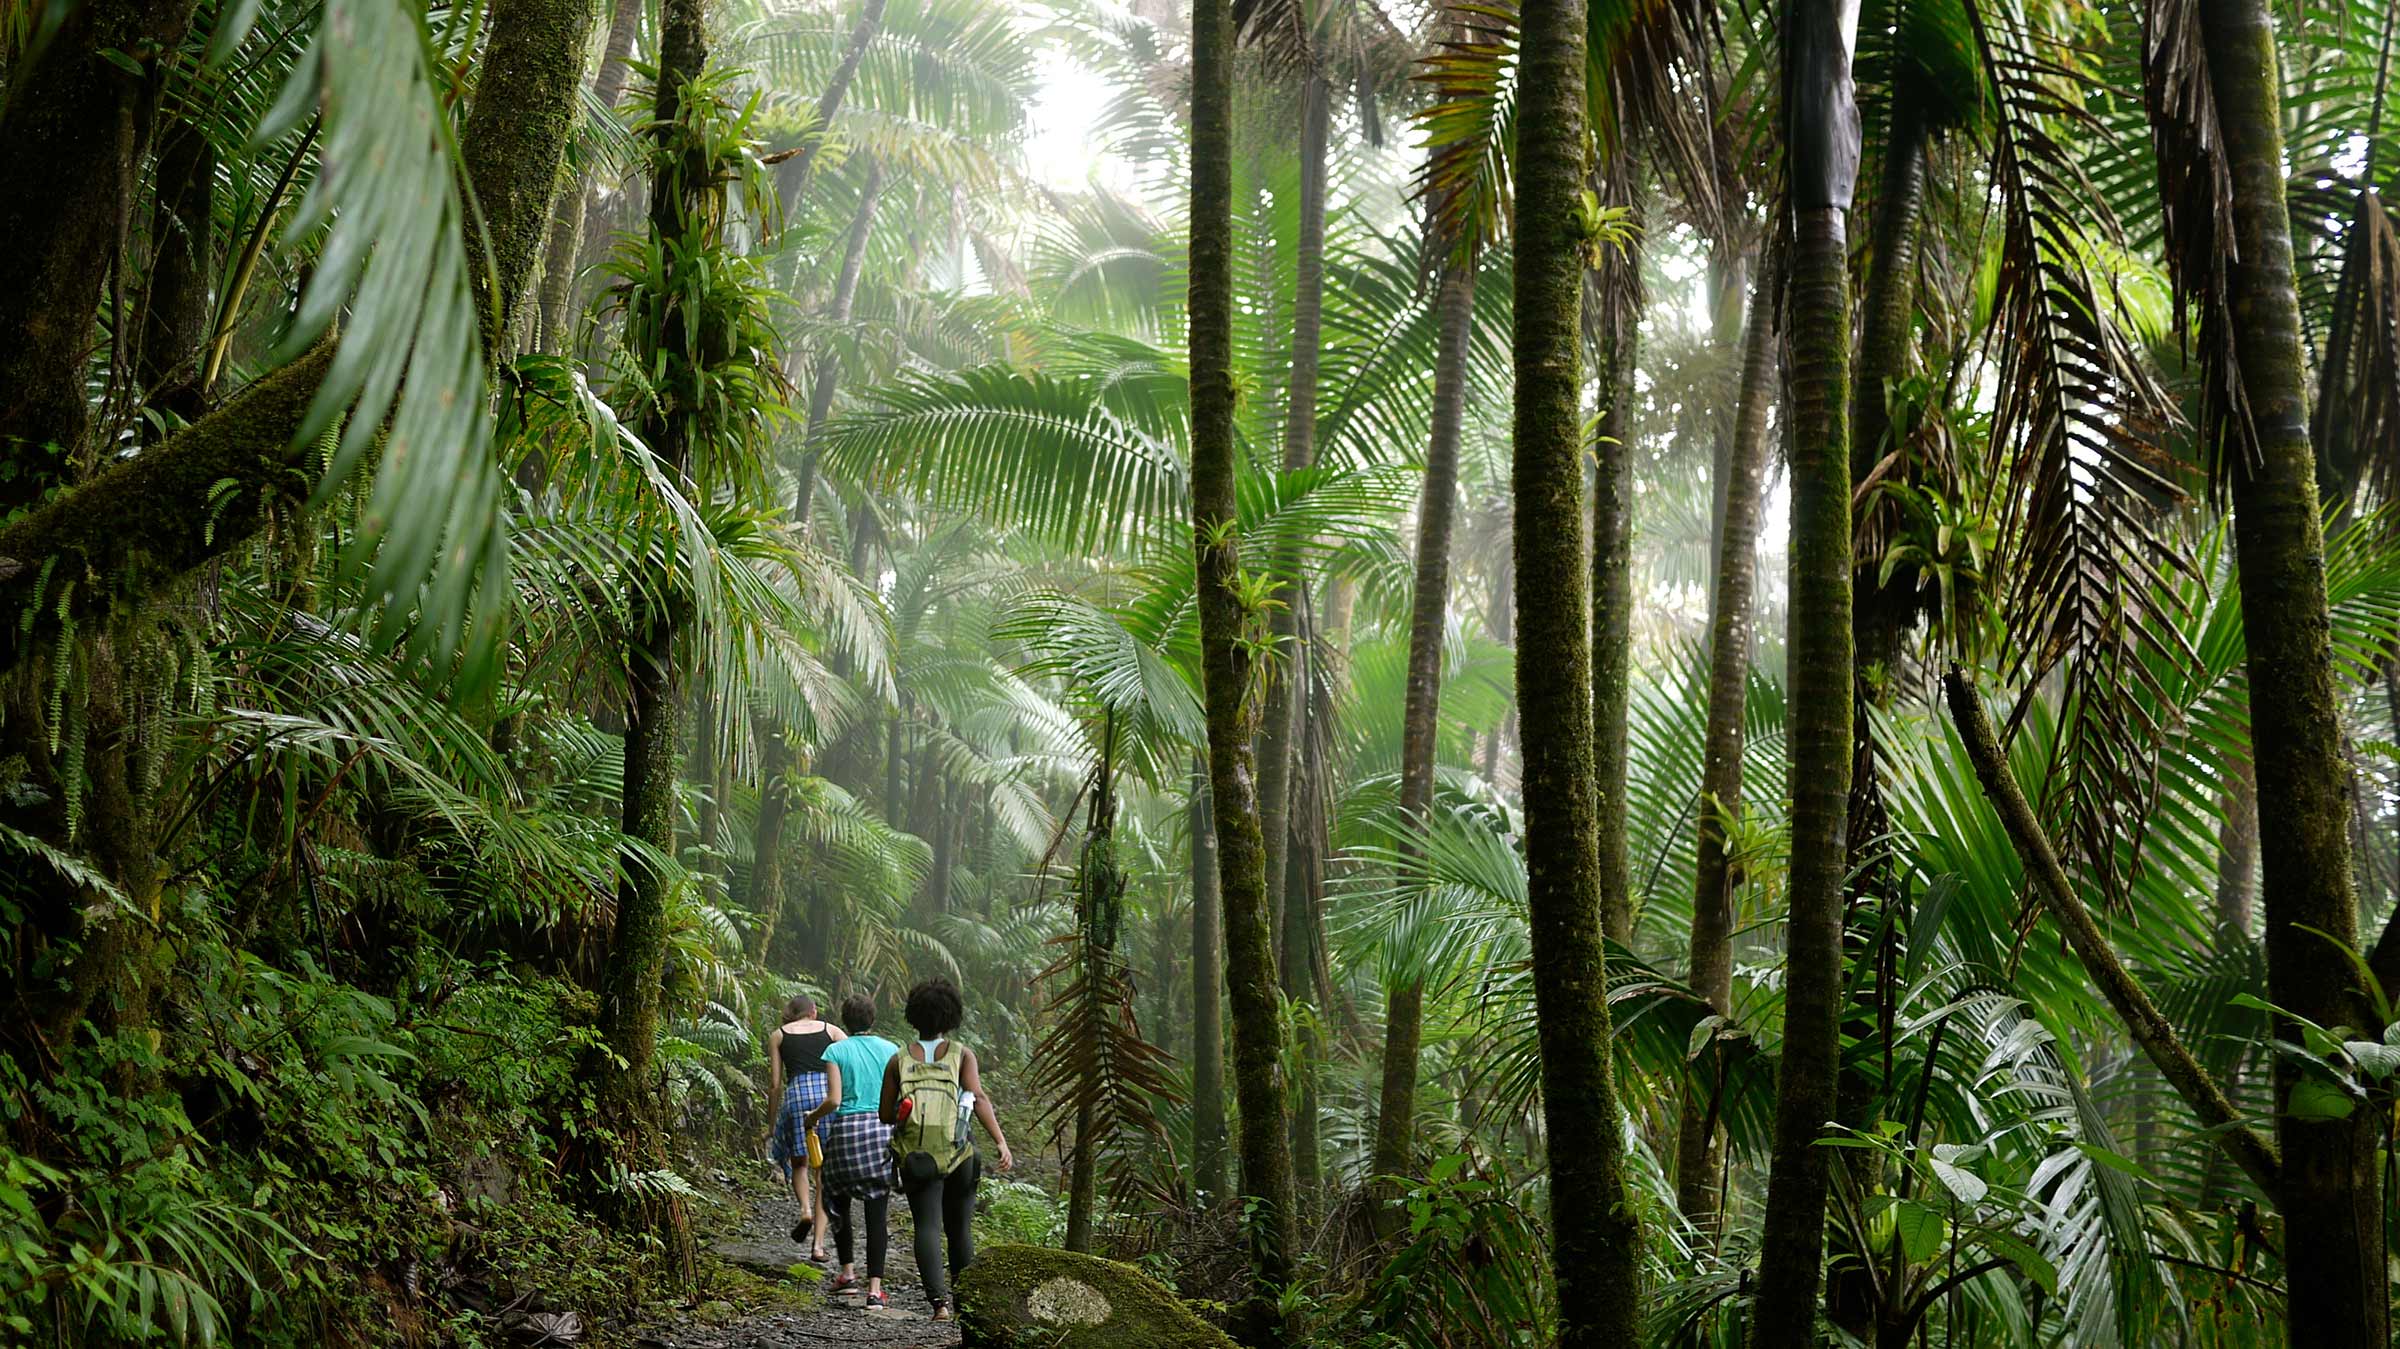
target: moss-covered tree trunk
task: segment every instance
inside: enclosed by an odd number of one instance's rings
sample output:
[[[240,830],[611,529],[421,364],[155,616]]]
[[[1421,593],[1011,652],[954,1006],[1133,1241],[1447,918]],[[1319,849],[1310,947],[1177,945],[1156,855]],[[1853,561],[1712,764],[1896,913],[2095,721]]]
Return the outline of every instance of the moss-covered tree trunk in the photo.
[[[1419,510],[1402,736],[1400,810],[1412,833],[1420,831],[1433,797],[1460,444],[1467,390],[1466,359],[1473,332],[1475,277],[1471,261],[1455,260],[1444,267],[1436,301],[1439,320],[1431,425]],[[1377,1124],[1370,1166],[1371,1176],[1405,1176],[1411,1168],[1418,1061],[1421,1046],[1425,974],[1413,961],[1386,973],[1387,1001]],[[1378,1210],[1378,1226],[1389,1233],[1404,1216],[1396,1208]]]
[[[1314,429],[1321,351],[1327,145],[1329,137],[1330,90],[1321,74],[1311,73],[1301,91],[1302,134],[1291,357],[1282,440],[1282,467],[1287,471],[1309,466],[1315,458]],[[1268,616],[1276,655],[1262,671],[1266,683],[1258,742],[1260,813],[1279,944],[1290,929],[1284,918],[1286,858],[1290,840],[1291,786],[1299,711],[1303,698],[1299,589],[1301,561],[1296,543],[1277,551],[1270,560],[1279,605]],[[1289,951],[1282,951],[1283,963],[1294,963]]]
[[[0,130],[0,294],[0,450],[12,472],[0,476],[0,519],[70,481],[88,422],[85,373],[97,342],[103,288],[124,239],[123,213],[135,198],[148,151],[162,79],[155,66],[174,59],[193,11],[193,0],[85,0],[79,4],[28,9],[26,14],[56,14],[57,24],[41,47],[13,58]]]
[[[1195,1203],[1213,1201],[1224,1193],[1223,1159],[1227,1131],[1223,1079],[1224,1062],[1222,917],[1219,866],[1210,804],[1211,790],[1205,758],[1195,758],[1188,817],[1191,852],[1192,917],[1191,971],[1193,1010],[1192,1076],[1193,1080],[1194,1158],[1192,1185]]]
[[[1603,257],[1598,276],[1598,416],[1595,428],[1591,548],[1592,706],[1602,922],[1606,937],[1623,945],[1632,941],[1634,914],[1627,835],[1626,768],[1632,611],[1632,477],[1630,456],[1643,289],[1640,277],[1642,212],[1639,159],[1623,150],[1606,169],[1606,198],[1629,209],[1636,237]]]
[[[1278,967],[1283,994],[1296,1014],[1294,1079],[1290,1084],[1290,1139],[1297,1224],[1307,1226],[1318,1212],[1321,1182],[1317,1112],[1318,1063],[1326,1050],[1313,1013],[1319,1010],[1316,984],[1318,919],[1326,828],[1323,795],[1325,718],[1331,710],[1318,695],[1324,675],[1318,664],[1326,653],[1325,635],[1311,623],[1293,670],[1299,687],[1294,725],[1294,773],[1287,809],[1288,836],[1284,864],[1282,917]]]
[[[2270,1002],[2322,1025],[2374,1026],[2374,1019],[2340,944],[2358,944],[2348,819],[2350,771],[2344,755],[2307,405],[2307,376],[2285,181],[2278,67],[2271,10],[2265,0],[2200,0],[2196,7],[2232,185],[2232,258],[2225,261],[2238,375],[2257,442],[2255,457],[2230,468],[2254,743],[2264,748],[2256,763],[2260,869]],[[2298,1120],[2287,1112],[2298,1066],[2279,1056],[2276,1085],[2291,1343],[2332,1348],[2387,1345],[2389,1334],[2378,1146],[2383,1111],[2359,1109],[2346,1121]],[[2288,1022],[2277,1034],[2297,1038]]]
[[[596,185],[587,174],[567,188],[553,218],[543,252],[543,275],[538,295],[539,319],[535,340],[540,351],[560,353],[572,350],[576,280],[582,258],[600,251],[594,248],[603,218]],[[597,106],[614,111],[626,85],[644,8],[643,0],[614,0],[608,29],[593,84],[593,101]]]
[[[1735,417],[1724,462],[1725,484],[1714,552],[1708,676],[1688,982],[1717,1015],[1730,1016],[1736,878],[1727,826],[1740,812],[1743,787],[1744,715],[1751,643],[1762,483],[1777,370],[1772,279],[1761,275],[1752,282],[1746,323],[1740,335],[1741,376]],[[1713,1046],[1697,1060],[1681,1103],[1676,1173],[1678,1209],[1696,1228],[1714,1238],[1718,1213],[1723,1103],[1718,1094],[1720,1054]]]
[[[1752,1321],[1754,1347],[1814,1344],[1830,1156],[1817,1142],[1835,1111],[1839,1055],[1847,798],[1852,766],[1851,482],[1848,434],[1849,312],[1845,225],[1860,151],[1850,68],[1857,16],[1855,0],[1789,0],[1785,9],[1784,126],[1789,178],[1789,311],[1792,368],[1792,526],[1788,655],[1791,828],[1785,1019],[1760,1276]]]
[[[1193,0],[1191,225],[1188,314],[1192,441],[1190,455],[1202,676],[1208,745],[1210,786],[1218,849],[1239,1116],[1240,1185],[1253,1285],[1238,1315],[1245,1340],[1254,1346],[1283,1345],[1291,1330],[1275,1301],[1293,1279],[1292,1192],[1279,1055],[1279,1010],[1265,861],[1247,707],[1254,677],[1249,644],[1260,636],[1242,598],[1237,516],[1232,347],[1232,76],[1234,33],[1228,0]]]
[[[490,29],[478,79],[479,94],[460,133],[460,152],[484,219],[493,267],[472,266],[467,270],[479,300],[487,359],[499,361],[512,350],[510,336],[526,278],[534,274],[557,196],[563,151],[577,118],[574,93],[582,77],[592,20],[589,0],[491,0]],[[529,100],[519,94],[527,90],[543,91],[543,96]],[[497,293],[484,294],[494,278],[500,279]],[[563,101],[547,95],[558,89],[569,93]],[[500,97],[481,97],[486,89],[501,92]]]
[[[1617,1349],[1640,1340],[1639,1230],[1624,1190],[1622,1122],[1615,1093],[1601,913],[1582,456],[1580,310],[1585,262],[1575,206],[1585,180],[1585,6],[1581,0],[1532,0],[1522,8],[1515,234],[1513,544],[1518,600],[1517,690],[1523,727],[1525,838],[1533,982],[1538,1018],[1554,1258],[1560,1294],[1560,1345],[1567,1349]]]
[[[0,675],[13,671],[54,637],[66,616],[86,632],[102,629],[119,613],[138,609],[197,569],[255,537],[282,505],[309,490],[314,447],[292,442],[334,356],[327,340],[143,453],[99,472],[0,529],[0,609],[31,620],[0,624]],[[538,235],[547,201],[532,184],[556,182],[576,92],[574,63],[527,59],[516,80],[481,80],[459,148],[493,238]],[[573,0],[518,1],[493,8],[491,41],[517,48],[541,39],[563,50],[579,51],[588,34],[588,13]],[[514,252],[499,255],[494,291],[478,293],[487,329],[502,328],[524,290],[531,258]],[[55,587],[43,593],[51,575],[105,575],[110,585],[78,587],[62,616]],[[223,508],[199,514],[188,509],[193,501],[220,501]],[[0,148],[19,143],[14,131],[0,127]],[[518,135],[525,126],[543,129],[545,136]]]
[[[617,892],[616,911],[600,987],[599,1049],[591,1058],[600,1123],[618,1136],[621,1160],[649,1160],[659,1147],[656,1044],[667,933],[668,878],[637,853],[627,852]],[[689,614],[687,602],[669,596],[675,586],[654,581],[630,588],[622,830],[626,837],[670,857],[674,855],[677,740],[673,721],[681,702],[677,647]],[[680,119],[686,88],[706,70],[705,0],[664,0],[655,123],[658,128],[649,219],[655,245],[671,260],[663,289],[677,295],[679,246],[697,223],[709,168],[706,146],[689,142]],[[643,434],[667,476],[682,477],[693,459],[693,412],[667,408],[645,420]],[[645,368],[691,368],[703,358],[695,325],[672,315],[654,329],[658,350],[637,353]]]

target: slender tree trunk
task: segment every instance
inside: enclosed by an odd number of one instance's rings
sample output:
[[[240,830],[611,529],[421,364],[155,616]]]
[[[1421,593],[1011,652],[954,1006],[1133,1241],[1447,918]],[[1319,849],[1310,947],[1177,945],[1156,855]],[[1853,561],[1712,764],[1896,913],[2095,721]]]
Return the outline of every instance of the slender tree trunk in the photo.
[[[1416,564],[1410,622],[1408,670],[1403,720],[1400,810],[1412,833],[1420,831],[1433,798],[1459,453],[1466,398],[1466,358],[1473,331],[1475,277],[1472,262],[1454,261],[1443,271],[1438,299],[1439,325],[1431,429],[1419,512]],[[1379,1111],[1370,1170],[1372,1176],[1402,1176],[1410,1173],[1425,977],[1420,961],[1411,959],[1386,973],[1387,1001]],[[1405,1216],[1389,1205],[1377,1211],[1379,1229],[1389,1235]]]
[[[1792,235],[1789,298],[1793,368],[1791,606],[1788,646],[1791,827],[1785,1030],[1752,1344],[1760,1348],[1814,1344],[1828,1184],[1828,1152],[1817,1143],[1836,1106],[1847,804],[1852,765],[1851,487],[1847,416],[1849,367],[1846,220],[1860,151],[1850,69],[1857,14],[1855,0],[1790,0],[1786,8],[1784,95]]]
[[[806,531],[809,527],[819,463],[817,437],[827,418],[843,371],[838,348],[821,353],[815,365],[803,437],[803,452],[798,468],[792,519],[796,528]],[[852,317],[865,258],[885,182],[885,171],[880,161],[870,165],[847,237],[828,314],[833,326],[846,325]]]
[[[804,199],[815,161],[815,157],[840,110],[866,52],[881,31],[887,0],[864,0],[841,59],[819,98],[811,124],[804,136],[797,155],[783,166],[777,182],[785,214],[790,215]]]
[[[641,1159],[657,1154],[659,1127],[655,1052],[667,931],[667,878],[636,854],[628,854],[617,894],[617,907],[600,989],[599,1050],[590,1057],[602,1125],[616,1132],[626,1155]],[[689,614],[688,601],[653,598],[657,587],[636,585],[631,603],[634,631],[629,657],[622,829],[626,836],[671,857],[674,851],[677,750],[674,717],[682,702],[676,647]],[[664,0],[656,121],[660,128],[649,227],[662,248],[684,236],[709,169],[706,146],[685,143],[677,129],[684,92],[707,69],[704,0]],[[643,430],[665,473],[680,478],[692,460],[691,424],[687,416],[653,415]],[[645,362],[697,360],[696,335],[688,325],[668,324],[660,342],[683,344],[684,350],[645,354]]]
[[[1294,1273],[1292,1186],[1285,1131],[1284,1085],[1277,1068],[1279,1011],[1265,862],[1246,709],[1253,674],[1248,645],[1256,618],[1242,607],[1237,526],[1232,351],[1232,96],[1233,28],[1228,0],[1193,0],[1191,225],[1188,314],[1192,426],[1191,467],[1202,678],[1207,723],[1211,793],[1218,846],[1235,1056],[1244,1218],[1254,1284],[1238,1315],[1245,1341],[1254,1346],[1284,1345],[1294,1330],[1276,1303]]]
[[[2196,6],[2232,184],[2233,256],[2227,283],[2239,377],[2255,434],[2257,458],[2231,469],[2254,744],[2273,748],[2255,762],[2270,1002],[2322,1025],[2375,1025],[2340,943],[2357,945],[2357,918],[2345,808],[2349,781],[2332,660],[2320,519],[2308,426],[2305,361],[2284,177],[2278,65],[2267,0],[2201,0]],[[2285,1110],[2298,1068],[2279,1056],[2276,1086],[2291,1340],[2328,1349],[2387,1344],[2388,1314],[2378,1148],[2383,1111],[2364,1108],[2335,1123],[2294,1119]],[[2278,1035],[2294,1039],[2297,1030],[2279,1020]]]
[[[1602,924],[1608,939],[1630,945],[1635,918],[1627,840],[1626,766],[1632,612],[1632,479],[1630,458],[1643,286],[1640,279],[1643,215],[1638,159],[1630,151],[1617,154],[1602,187],[1614,201],[1627,205],[1637,232],[1633,241],[1604,261],[1600,280],[1599,407],[1593,454],[1595,463],[1592,509],[1592,698]]]
[[[886,736],[884,806],[885,823],[897,831],[905,827],[905,805],[903,797],[904,726],[900,710],[895,708],[886,721]]]
[[[1192,1182],[1195,1205],[1213,1201],[1224,1192],[1223,1159],[1227,1131],[1223,1090],[1223,965],[1220,873],[1210,806],[1211,787],[1204,758],[1195,758],[1188,815],[1191,837],[1194,1163]]]
[[[1878,978],[1856,982],[1846,1015],[1847,1034],[1889,1047],[1899,997],[1889,978],[1898,968],[1901,924],[1882,915],[1902,913],[1907,903],[1906,882],[1900,877],[1878,773],[1871,711],[1892,707],[1902,666],[1912,584],[1906,577],[1882,585],[1879,573],[1894,509],[1884,505],[1853,521],[1853,675],[1852,766],[1846,822],[1852,911],[1870,915],[1846,934],[1848,958],[1876,970]],[[1928,130],[1905,96],[1890,99],[1860,323],[1862,332],[1850,394],[1850,470],[1854,508],[1881,461],[1896,452],[1888,402],[1890,384],[1906,375],[1912,346],[1917,264],[1926,186]],[[1838,1258],[1829,1274],[1825,1301],[1828,1318],[1854,1335],[1872,1334],[1878,1316],[1875,1283],[1864,1258]],[[1875,1085],[1856,1062],[1841,1072],[1835,1118],[1851,1128],[1870,1127]],[[1875,1189],[1884,1166],[1878,1153],[1849,1149],[1834,1160],[1858,1194]],[[1884,472],[1886,480],[1913,481],[1915,474],[1903,462]],[[1861,1256],[1845,1248],[1837,1256]]]
[[[1295,766],[1289,809],[1279,972],[1284,995],[1301,1019],[1293,1037],[1297,1046],[1290,1129],[1297,1225],[1313,1223],[1321,1190],[1317,1121],[1317,1065],[1324,1047],[1310,1012],[1327,1009],[1317,1001],[1315,933],[1316,873],[1321,866],[1320,847],[1324,838],[1321,786],[1324,769],[1318,701],[1312,695],[1297,699]],[[1302,695],[1310,695],[1322,674],[1313,667],[1324,650],[1322,634],[1312,629],[1304,649],[1311,654],[1296,667]]]
[[[1776,389],[1775,301],[1770,277],[1760,276],[1753,282],[1746,326],[1741,334],[1742,374],[1735,421],[1725,462],[1726,480],[1713,569],[1708,691],[1688,981],[1718,1015],[1730,1016],[1735,879],[1726,826],[1739,814],[1743,784],[1744,712],[1753,622],[1752,603],[1769,414]],[[1713,1237],[1717,1230],[1722,1108],[1712,1067],[1722,1060],[1714,1048],[1696,1063],[1681,1106],[1676,1178],[1679,1209],[1696,1228]]]
[[[155,63],[175,58],[193,10],[192,0],[87,0],[55,9],[60,19],[45,44],[12,64],[0,121],[0,295],[0,449],[18,470],[0,482],[0,520],[72,479],[89,418],[84,375],[98,340],[97,318],[106,279],[122,251],[141,168],[147,157],[162,79]]]
[[[1639,1229],[1625,1192],[1622,1121],[1616,1100],[1606,985],[1591,696],[1590,616],[1581,467],[1580,364],[1581,241],[1574,233],[1575,205],[1584,183],[1586,13],[1582,0],[1530,0],[1521,10],[1514,314],[1515,412],[1513,472],[1515,571],[1520,598],[1517,685],[1523,723],[1525,838],[1533,981],[1539,1025],[1544,1120],[1562,1349],[1617,1349],[1640,1341]]]
[[[556,353],[571,352],[576,280],[581,257],[598,238],[604,220],[596,185],[588,174],[581,177],[557,211],[545,246],[544,272],[538,298],[541,350]],[[644,9],[643,0],[614,0],[611,19],[593,89],[595,103],[614,112],[625,87]]]
[[[1314,461],[1314,428],[1321,344],[1327,146],[1329,137],[1330,91],[1322,76],[1312,73],[1303,83],[1301,173],[1292,343],[1282,463],[1286,471],[1307,467]],[[1258,743],[1260,816],[1265,838],[1267,876],[1276,888],[1274,916],[1279,937],[1288,931],[1283,907],[1297,710],[1303,697],[1298,593],[1301,561],[1296,546],[1282,549],[1270,560],[1280,606],[1268,615],[1277,656],[1264,672],[1267,681]],[[1280,953],[1285,964],[1293,963],[1289,950]]]
[[[1951,718],[1976,775],[2019,856],[2029,883],[2134,1041],[2144,1051],[2161,1076],[2183,1098],[2197,1121],[2265,1194],[2274,1195],[2280,1189],[2277,1158],[2268,1142],[2248,1125],[2121,960],[2077,894],[2049,838],[2013,776],[1980,698],[1962,673],[1953,668],[1943,683]]]
[[[2225,768],[2225,784],[2221,799],[2222,816],[2218,835],[2219,861],[2215,891],[2215,915],[2220,932],[2246,941],[2251,928],[2259,826],[2259,806],[2255,771],[2248,757],[2230,761]]]

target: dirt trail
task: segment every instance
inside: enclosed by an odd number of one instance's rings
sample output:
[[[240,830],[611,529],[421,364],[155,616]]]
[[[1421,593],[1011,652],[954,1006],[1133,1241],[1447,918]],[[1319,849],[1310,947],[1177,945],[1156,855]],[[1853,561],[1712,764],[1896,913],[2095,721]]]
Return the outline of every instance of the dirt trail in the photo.
[[[957,1325],[930,1321],[931,1308],[918,1277],[905,1203],[895,1194],[886,1284],[892,1305],[887,1309],[866,1309],[863,1289],[827,1298],[806,1311],[771,1311],[712,1325],[694,1314],[644,1328],[635,1343],[645,1349],[809,1349],[829,1345],[881,1346],[887,1349],[930,1349],[960,1344]],[[783,1278],[790,1265],[805,1258],[805,1247],[792,1242],[789,1232],[798,1220],[797,1204],[787,1195],[756,1197],[740,1226],[711,1244],[719,1259],[769,1278]],[[864,1249],[857,1252],[863,1277]],[[828,1268],[827,1283],[839,1269]]]

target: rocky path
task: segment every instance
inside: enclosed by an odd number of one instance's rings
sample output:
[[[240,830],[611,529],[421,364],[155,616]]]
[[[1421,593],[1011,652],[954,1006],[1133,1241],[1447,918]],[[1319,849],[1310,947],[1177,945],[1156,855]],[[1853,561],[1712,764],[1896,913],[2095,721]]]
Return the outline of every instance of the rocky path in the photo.
[[[645,1328],[635,1341],[643,1349],[815,1349],[819,1346],[857,1345],[909,1349],[955,1346],[961,1343],[956,1323],[933,1323],[913,1256],[912,1233],[904,1204],[895,1196],[886,1285],[892,1306],[869,1310],[861,1290],[825,1298],[806,1310],[782,1310],[712,1322],[703,1301],[701,1313]],[[797,1204],[786,1193],[758,1195],[740,1225],[713,1242],[712,1251],[721,1260],[770,1279],[787,1279],[790,1266],[804,1259],[806,1246],[793,1243],[789,1233],[798,1220]],[[839,1267],[826,1269],[827,1284]],[[864,1249],[858,1252],[863,1276]]]

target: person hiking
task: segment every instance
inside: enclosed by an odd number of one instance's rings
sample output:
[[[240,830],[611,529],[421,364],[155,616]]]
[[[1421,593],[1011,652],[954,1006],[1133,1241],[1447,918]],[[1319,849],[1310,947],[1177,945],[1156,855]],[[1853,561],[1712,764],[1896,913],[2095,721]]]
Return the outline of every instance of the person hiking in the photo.
[[[937,1321],[952,1321],[951,1283],[974,1257],[972,1217],[982,1165],[969,1132],[969,1119],[979,1119],[997,1147],[997,1165],[1002,1172],[1013,1171],[1013,1155],[981,1079],[976,1055],[950,1038],[964,1018],[960,991],[946,978],[933,978],[917,984],[908,995],[904,1014],[920,1037],[892,1058],[884,1072],[880,1117],[894,1128],[891,1152],[914,1222],[916,1260]]]
[[[892,1130],[880,1117],[880,1088],[889,1062],[900,1050],[894,1042],[874,1033],[878,1007],[865,993],[852,993],[840,1006],[840,1020],[848,1037],[825,1050],[828,1098],[809,1113],[806,1126],[821,1133],[824,1162],[820,1180],[820,1208],[829,1214],[841,1268],[828,1290],[835,1295],[858,1287],[852,1217],[853,1200],[863,1212],[866,1269],[865,1302],[870,1309],[889,1306],[884,1287],[893,1168],[890,1146]]]
[[[826,1049],[845,1038],[844,1032],[819,1019],[815,999],[800,993],[785,1004],[782,1023],[768,1037],[770,1108],[776,1112],[770,1139],[770,1157],[784,1169],[802,1217],[792,1230],[792,1240],[811,1244],[810,1260],[825,1264],[826,1217],[814,1197],[817,1164],[807,1145],[811,1133],[803,1122],[808,1113],[827,1099],[828,1085],[823,1055]]]

